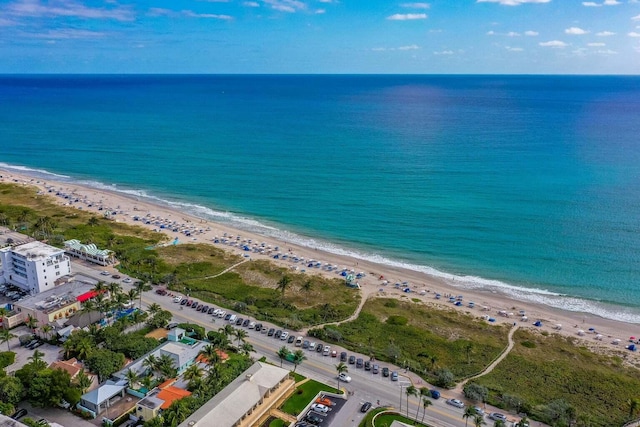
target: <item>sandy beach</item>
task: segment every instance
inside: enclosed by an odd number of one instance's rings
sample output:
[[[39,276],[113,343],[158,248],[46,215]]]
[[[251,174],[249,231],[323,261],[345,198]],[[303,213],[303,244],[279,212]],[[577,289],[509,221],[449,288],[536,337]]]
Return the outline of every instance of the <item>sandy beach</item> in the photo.
[[[0,170],[0,182],[37,186],[42,194],[48,195],[56,203],[95,213],[102,216],[107,214],[113,220],[152,229],[167,235],[167,243],[172,243],[177,238],[179,243],[205,243],[255,259],[265,259],[310,274],[321,274],[330,277],[339,277],[344,270],[356,275],[361,272],[365,275],[357,279],[361,289],[363,300],[378,295],[408,300],[417,298],[427,304],[450,310],[461,310],[496,324],[517,323],[520,327],[570,336],[598,352],[615,353],[629,361],[638,362],[639,355],[625,349],[630,336],[640,336],[640,325],[610,320],[588,313],[565,311],[546,306],[518,301],[505,293],[463,289],[445,281],[419,272],[392,267],[346,256],[341,256],[255,234],[217,223],[124,194],[71,183],[46,180],[10,171]],[[448,297],[464,296],[458,307]],[[536,321],[541,321],[541,327],[533,326]],[[404,292],[403,288],[409,288],[411,292]]]

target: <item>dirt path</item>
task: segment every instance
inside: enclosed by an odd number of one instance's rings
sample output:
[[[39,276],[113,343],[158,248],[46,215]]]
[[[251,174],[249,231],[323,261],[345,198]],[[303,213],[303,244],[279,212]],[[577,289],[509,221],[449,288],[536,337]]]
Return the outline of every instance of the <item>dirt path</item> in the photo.
[[[519,327],[517,324],[514,324],[508,335],[508,345],[498,357],[486,368],[481,372],[457,384],[453,391],[458,393],[462,393],[465,384],[469,381],[483,376],[491,372],[510,352],[514,346],[513,336]]]

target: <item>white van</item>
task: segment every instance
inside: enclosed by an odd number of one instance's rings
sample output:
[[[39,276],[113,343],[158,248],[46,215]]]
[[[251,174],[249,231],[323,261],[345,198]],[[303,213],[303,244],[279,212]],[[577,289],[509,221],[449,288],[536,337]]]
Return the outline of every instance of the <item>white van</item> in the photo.
[[[309,350],[311,351],[315,351],[316,344],[315,342],[311,342],[309,345]]]
[[[302,336],[298,336],[296,339],[295,344],[296,347],[301,347],[303,342],[303,338]]]
[[[217,317],[221,318],[225,317],[226,313],[226,311],[222,310],[220,310],[217,315]]]
[[[237,317],[234,313],[229,319],[229,323],[235,323],[236,319],[237,321]]]

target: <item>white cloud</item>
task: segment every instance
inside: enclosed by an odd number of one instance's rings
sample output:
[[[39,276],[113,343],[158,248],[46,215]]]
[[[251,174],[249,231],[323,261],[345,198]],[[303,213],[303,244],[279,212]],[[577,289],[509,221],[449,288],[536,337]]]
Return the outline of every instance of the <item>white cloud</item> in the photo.
[[[321,4],[322,3],[337,3],[337,0],[319,0]]]
[[[411,44],[413,45],[409,45],[397,47],[378,47],[370,49],[373,51],[404,51],[417,50],[421,47],[415,44]]]
[[[428,9],[430,8],[430,4],[428,3],[404,3],[400,5],[400,6],[404,8],[423,9]]]
[[[266,4],[270,5],[272,9],[284,12],[290,13],[294,13],[298,10],[302,10],[306,8],[306,6],[303,2],[296,0],[261,0]]]
[[[490,35],[496,35],[496,33],[492,30],[489,31],[485,34]]]
[[[425,19],[427,18],[427,14],[421,13],[415,13],[413,14],[397,14],[391,15],[386,18],[388,20],[401,20],[399,21],[408,20],[416,20]]]
[[[596,33],[596,36],[602,36],[600,37],[607,36],[612,36],[616,34],[616,33],[609,31],[603,31]]]
[[[434,51],[433,54],[436,55],[453,55],[454,53],[454,51],[450,50],[445,50],[441,51]]]
[[[520,35],[519,33],[515,32],[512,31],[512,32],[507,33],[506,35],[510,37],[519,37]]]
[[[595,53],[606,55],[610,55],[617,54],[619,53],[610,49],[605,49],[607,50],[599,50]]]
[[[623,4],[619,1],[615,0],[605,0],[603,4],[606,6],[609,6]]]
[[[637,15],[633,17],[632,16],[631,20],[636,21],[640,21],[640,15]]]
[[[540,42],[539,45],[544,47],[563,48],[568,46],[568,44],[564,42],[558,40],[554,40],[552,41],[544,42]]]
[[[538,32],[529,30],[530,31],[525,31],[524,35],[529,36],[538,36],[539,34]]]
[[[588,7],[612,6],[622,4],[620,1],[616,0],[604,0],[604,2],[602,3],[597,3],[593,1],[588,1],[582,2],[583,6]]]
[[[603,5],[590,1],[586,2],[582,2],[582,5],[586,7],[599,7]]]
[[[251,7],[255,8],[260,7],[260,4],[254,1],[246,1],[242,4],[246,7]]]
[[[50,30],[43,33],[32,34],[29,36],[35,38],[54,39],[80,39],[99,38],[104,37],[106,33],[86,30],[72,29],[60,29],[58,30]]]
[[[578,27],[572,27],[564,30],[566,34],[575,35],[582,35],[587,34],[590,32]]]
[[[627,35],[630,37],[636,38],[640,37],[640,33],[636,32],[629,32]]]
[[[318,9],[313,13],[318,14],[325,14],[326,12],[326,10],[324,9]]]
[[[588,43],[587,46],[592,47],[599,47],[606,46],[606,44],[601,42],[598,42],[594,43]]]
[[[420,49],[420,47],[414,44],[412,45],[410,45],[398,47],[398,50],[404,51],[411,50],[416,50]]]
[[[507,46],[505,47],[508,51],[515,52],[521,52],[525,49],[518,47],[513,47]]]
[[[150,8],[148,14],[151,16],[164,16],[173,18],[183,16],[193,18],[213,19],[224,20],[232,20],[234,17],[227,15],[212,14],[202,13],[197,13],[190,10],[175,11],[173,10],[161,8]]]
[[[86,19],[112,19],[120,21],[130,21],[134,19],[134,13],[130,8],[126,7],[104,8],[94,8],[83,5],[71,0],[53,0],[44,4],[37,0],[19,0],[6,6],[5,10],[12,15],[34,17],[55,17],[59,16],[70,17],[74,17]]]
[[[478,4],[479,3],[487,2],[490,3],[497,3],[501,5],[512,6],[516,6],[528,3],[548,3],[552,0],[476,0]]]

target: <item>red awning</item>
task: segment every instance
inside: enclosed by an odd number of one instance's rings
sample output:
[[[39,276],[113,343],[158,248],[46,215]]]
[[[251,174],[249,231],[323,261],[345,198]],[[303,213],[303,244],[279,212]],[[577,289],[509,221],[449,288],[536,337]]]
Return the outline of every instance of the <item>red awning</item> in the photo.
[[[78,301],[82,303],[98,295],[98,292],[94,291],[90,291],[88,292],[87,292],[78,296],[77,299]]]

